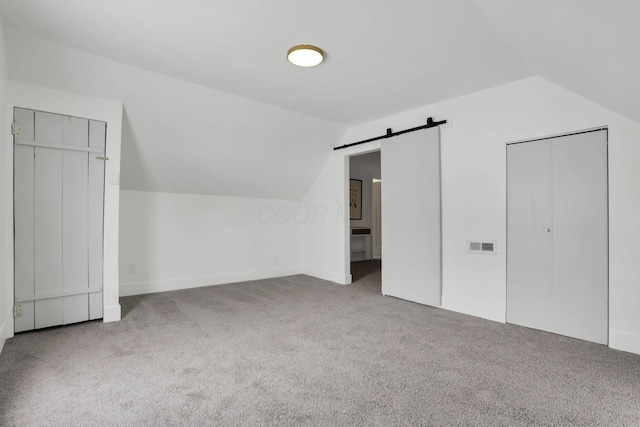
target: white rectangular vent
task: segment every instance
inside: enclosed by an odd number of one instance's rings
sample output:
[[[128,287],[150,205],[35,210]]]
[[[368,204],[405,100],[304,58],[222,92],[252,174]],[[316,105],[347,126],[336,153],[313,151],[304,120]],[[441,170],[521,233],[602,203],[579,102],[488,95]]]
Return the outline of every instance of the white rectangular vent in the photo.
[[[496,246],[498,245],[496,241],[489,242],[473,241],[468,241],[467,249],[468,247],[468,252],[475,253],[493,254],[497,254]]]

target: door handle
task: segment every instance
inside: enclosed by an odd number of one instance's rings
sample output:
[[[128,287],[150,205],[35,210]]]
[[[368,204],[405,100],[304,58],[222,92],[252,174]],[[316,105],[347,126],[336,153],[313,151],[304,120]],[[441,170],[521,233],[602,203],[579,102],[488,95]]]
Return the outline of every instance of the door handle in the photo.
[[[543,228],[543,230],[546,234],[547,233],[551,232],[551,229],[549,228]]]
[[[96,156],[96,159],[101,160],[109,160],[109,158],[105,156]]]

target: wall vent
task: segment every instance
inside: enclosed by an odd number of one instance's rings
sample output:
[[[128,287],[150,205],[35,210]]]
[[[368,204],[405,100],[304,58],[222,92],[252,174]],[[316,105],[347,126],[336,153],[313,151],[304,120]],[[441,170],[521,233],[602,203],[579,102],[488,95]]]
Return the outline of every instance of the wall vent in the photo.
[[[468,241],[467,248],[470,253],[496,254],[497,254],[497,242],[495,241],[484,242],[480,241]]]

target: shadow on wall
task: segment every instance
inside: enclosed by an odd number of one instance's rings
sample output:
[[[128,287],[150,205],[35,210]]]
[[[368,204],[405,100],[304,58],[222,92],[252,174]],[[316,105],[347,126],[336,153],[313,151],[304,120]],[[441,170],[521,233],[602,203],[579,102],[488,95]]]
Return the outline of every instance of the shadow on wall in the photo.
[[[127,249],[132,246],[141,247],[141,242],[148,242],[153,231],[151,221],[131,227],[129,223],[135,220],[135,216],[130,214],[132,207],[127,203],[127,199],[120,194],[120,202],[119,271],[119,282],[137,282],[140,267],[149,265],[150,260],[148,252],[137,252],[133,260]],[[132,182],[142,183],[146,186],[150,186],[150,177],[145,166],[144,157],[131,123],[126,107],[123,106],[120,184],[120,190],[129,189]],[[127,311],[122,305],[122,317],[126,316]],[[127,232],[124,236],[122,230],[132,230],[136,233]]]
[[[142,153],[141,146],[132,126],[127,107],[123,106],[122,127],[121,165],[120,178],[121,189],[135,189],[152,188],[151,177],[145,162],[144,154]],[[132,188],[132,183],[137,183],[141,188]]]

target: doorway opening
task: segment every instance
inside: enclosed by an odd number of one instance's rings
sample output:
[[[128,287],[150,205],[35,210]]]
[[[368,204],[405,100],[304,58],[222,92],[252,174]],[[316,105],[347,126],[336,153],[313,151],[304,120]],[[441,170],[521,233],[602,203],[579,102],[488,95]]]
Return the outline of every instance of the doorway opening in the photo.
[[[364,283],[375,288],[376,293],[381,293],[380,276],[382,252],[381,225],[382,221],[381,176],[381,154],[379,150],[363,154],[351,156],[348,163],[349,171],[349,217],[350,223],[348,240],[349,244],[350,272],[352,276],[352,282]]]
[[[380,274],[378,284],[381,294],[432,306],[440,306],[442,297],[441,264],[442,256],[441,237],[440,144],[440,130],[433,126],[422,132],[406,132],[390,140],[383,140],[378,150],[345,158],[345,201],[349,208],[349,227],[345,226],[346,240],[345,269],[351,271],[351,282],[358,282],[359,272],[355,265],[375,264],[378,244],[381,265],[384,257],[384,267],[377,270]],[[379,222],[381,231],[379,244],[375,235],[372,204],[366,200],[373,200],[375,188],[374,179],[381,180],[379,184],[381,190]],[[376,178],[379,166],[380,178]]]

